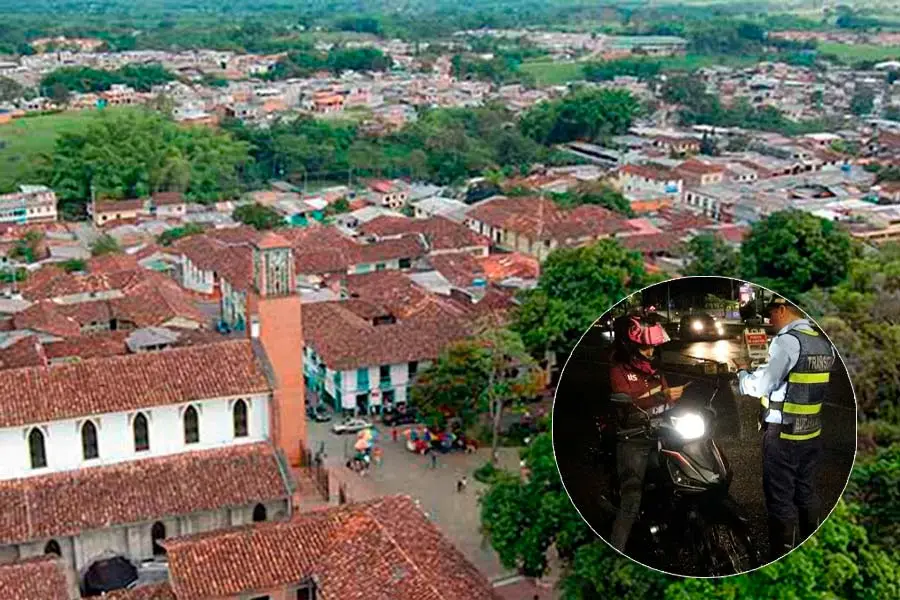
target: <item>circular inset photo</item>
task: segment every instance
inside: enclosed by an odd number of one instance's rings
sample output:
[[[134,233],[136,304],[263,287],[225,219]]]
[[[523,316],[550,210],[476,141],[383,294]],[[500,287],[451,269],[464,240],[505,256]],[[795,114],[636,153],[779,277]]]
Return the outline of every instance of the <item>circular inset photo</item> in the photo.
[[[847,483],[856,452],[856,402],[847,370],[829,338],[807,314],[785,298],[752,283],[724,277],[685,277],[653,285],[622,300],[602,315],[584,335],[562,369],[553,406],[552,433],[555,456],[565,489],[582,517],[600,537],[624,555],[648,567],[676,576],[719,577],[748,572],[786,555],[814,533],[836,505]]]

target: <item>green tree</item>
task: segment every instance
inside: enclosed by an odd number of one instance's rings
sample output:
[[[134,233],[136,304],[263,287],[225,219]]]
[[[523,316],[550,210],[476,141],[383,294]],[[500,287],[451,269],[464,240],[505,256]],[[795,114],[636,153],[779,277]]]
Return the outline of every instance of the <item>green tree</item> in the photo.
[[[858,116],[866,115],[871,113],[874,107],[875,94],[873,90],[869,88],[863,88],[857,90],[851,98],[850,103],[850,109],[852,113]]]
[[[183,190],[189,199],[206,203],[236,197],[242,189],[241,175],[250,161],[249,144],[234,140],[230,135],[205,128],[182,128],[160,114],[142,111],[118,111],[104,114],[79,131],[65,132],[57,139],[51,162],[49,183],[56,191],[61,200],[68,203],[85,203],[93,191],[98,197],[125,198],[145,197],[156,191]]]
[[[849,234],[838,227],[835,223],[798,210],[788,210],[774,213],[753,225],[750,233],[743,243],[741,249],[741,273],[743,278],[765,286],[792,298],[815,287],[831,287],[842,281],[846,275],[849,262],[854,253]]]
[[[491,462],[496,466],[503,413],[508,407],[524,400],[536,397],[542,388],[542,374],[537,364],[528,352],[519,334],[509,329],[491,328],[481,333],[475,341],[486,352],[488,363],[488,379],[480,397],[487,406],[492,428]]]
[[[434,363],[417,375],[416,381],[411,390],[411,401],[423,414],[428,424],[443,429],[446,425],[446,415],[459,418],[465,428],[475,423],[480,408],[479,399],[488,384],[491,364],[489,355],[484,348],[473,340],[465,340],[452,345],[445,349]]]
[[[74,258],[61,262],[60,266],[68,273],[85,271],[87,267],[87,262],[81,259]]]
[[[542,144],[552,144],[581,139],[593,140],[626,132],[631,125],[640,108],[638,101],[627,91],[618,89],[606,89],[596,90],[588,89],[576,91],[556,101],[540,103],[522,115],[520,122],[521,131],[527,136]]]
[[[638,253],[624,249],[615,240],[607,239],[588,246],[553,250],[544,262],[537,287],[522,294],[520,306],[517,308],[513,327],[521,336],[526,346],[535,357],[544,358],[549,351],[566,356],[595,319],[624,297],[656,280],[647,274],[642,256]]]
[[[115,238],[108,234],[103,234],[96,239],[91,245],[91,252],[92,256],[98,256],[117,253],[121,252],[121,248]]]
[[[160,245],[169,246],[175,241],[182,238],[194,235],[201,234],[205,231],[201,225],[194,223],[189,223],[182,226],[172,228],[162,233],[157,237],[157,241]]]
[[[700,234],[690,239],[687,249],[690,260],[682,271],[684,275],[711,275],[727,277],[735,277],[739,276],[740,255],[734,248],[715,234]]]
[[[61,83],[55,83],[46,90],[46,95],[56,106],[67,106],[71,98],[71,93],[65,85]]]
[[[239,222],[249,225],[259,230],[267,230],[276,228],[284,225],[285,221],[283,216],[275,210],[267,206],[255,203],[238,206],[233,212],[232,217]]]
[[[10,102],[23,96],[26,90],[16,81],[6,77],[0,77],[0,102]]]

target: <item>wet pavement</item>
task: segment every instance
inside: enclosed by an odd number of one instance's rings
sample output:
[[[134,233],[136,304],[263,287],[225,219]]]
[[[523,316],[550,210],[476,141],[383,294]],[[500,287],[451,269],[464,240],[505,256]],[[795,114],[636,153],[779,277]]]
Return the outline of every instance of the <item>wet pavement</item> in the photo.
[[[555,451],[564,484],[583,516],[602,537],[608,535],[613,516],[602,499],[610,497],[614,467],[611,456],[602,451],[594,416],[600,414],[608,396],[609,347],[599,336],[588,335],[567,364],[558,387],[553,419]],[[761,433],[757,428],[758,400],[735,394],[734,375],[700,375],[698,370],[690,372],[687,367],[698,362],[683,357],[688,356],[723,362],[740,354],[741,348],[738,338],[724,340],[683,343],[676,341],[666,345],[663,355],[667,379],[672,386],[691,381],[682,400],[686,406],[703,404],[720,385],[712,407],[717,411],[714,438],[729,460],[735,477],[729,491],[750,517],[752,536],[764,556],[768,551],[767,518],[762,489]],[[843,491],[855,452],[855,407],[845,370],[841,369],[832,376],[833,385],[823,410],[823,426],[824,462],[819,480],[819,492],[826,511],[830,512]]]

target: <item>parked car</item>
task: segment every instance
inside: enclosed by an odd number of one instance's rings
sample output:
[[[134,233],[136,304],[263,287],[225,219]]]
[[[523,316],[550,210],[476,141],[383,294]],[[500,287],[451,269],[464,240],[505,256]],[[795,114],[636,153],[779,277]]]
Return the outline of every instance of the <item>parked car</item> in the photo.
[[[332,417],[328,407],[322,404],[318,404],[316,405],[309,405],[306,410],[307,418],[317,422],[330,422]]]
[[[393,411],[386,413],[382,416],[382,422],[387,426],[403,425],[417,423],[419,415],[417,409],[413,408],[409,408],[404,411]]]
[[[681,318],[679,328],[679,337],[683,340],[715,340],[725,338],[725,332],[724,325],[708,314],[700,313],[698,314],[686,315]]]
[[[332,432],[336,434],[355,433],[368,428],[374,428],[373,424],[363,419],[355,418],[347,419],[340,423],[335,423],[332,427]]]

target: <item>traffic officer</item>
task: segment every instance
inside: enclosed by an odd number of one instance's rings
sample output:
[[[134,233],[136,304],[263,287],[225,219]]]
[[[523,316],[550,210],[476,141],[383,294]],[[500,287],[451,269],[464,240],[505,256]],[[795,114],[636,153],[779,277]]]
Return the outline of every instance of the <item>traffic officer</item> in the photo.
[[[797,530],[801,541],[813,533],[820,523],[820,503],[816,490],[816,478],[822,455],[821,435],[821,411],[829,383],[829,375],[835,360],[834,349],[824,335],[817,331],[799,309],[782,297],[775,297],[765,309],[771,323],[777,332],[769,347],[767,362],[750,373],[744,364],[739,364],[738,379],[740,393],[760,399],[760,426],[763,431],[763,487],[769,519],[770,547],[770,560],[774,560],[790,551],[798,543]]]

